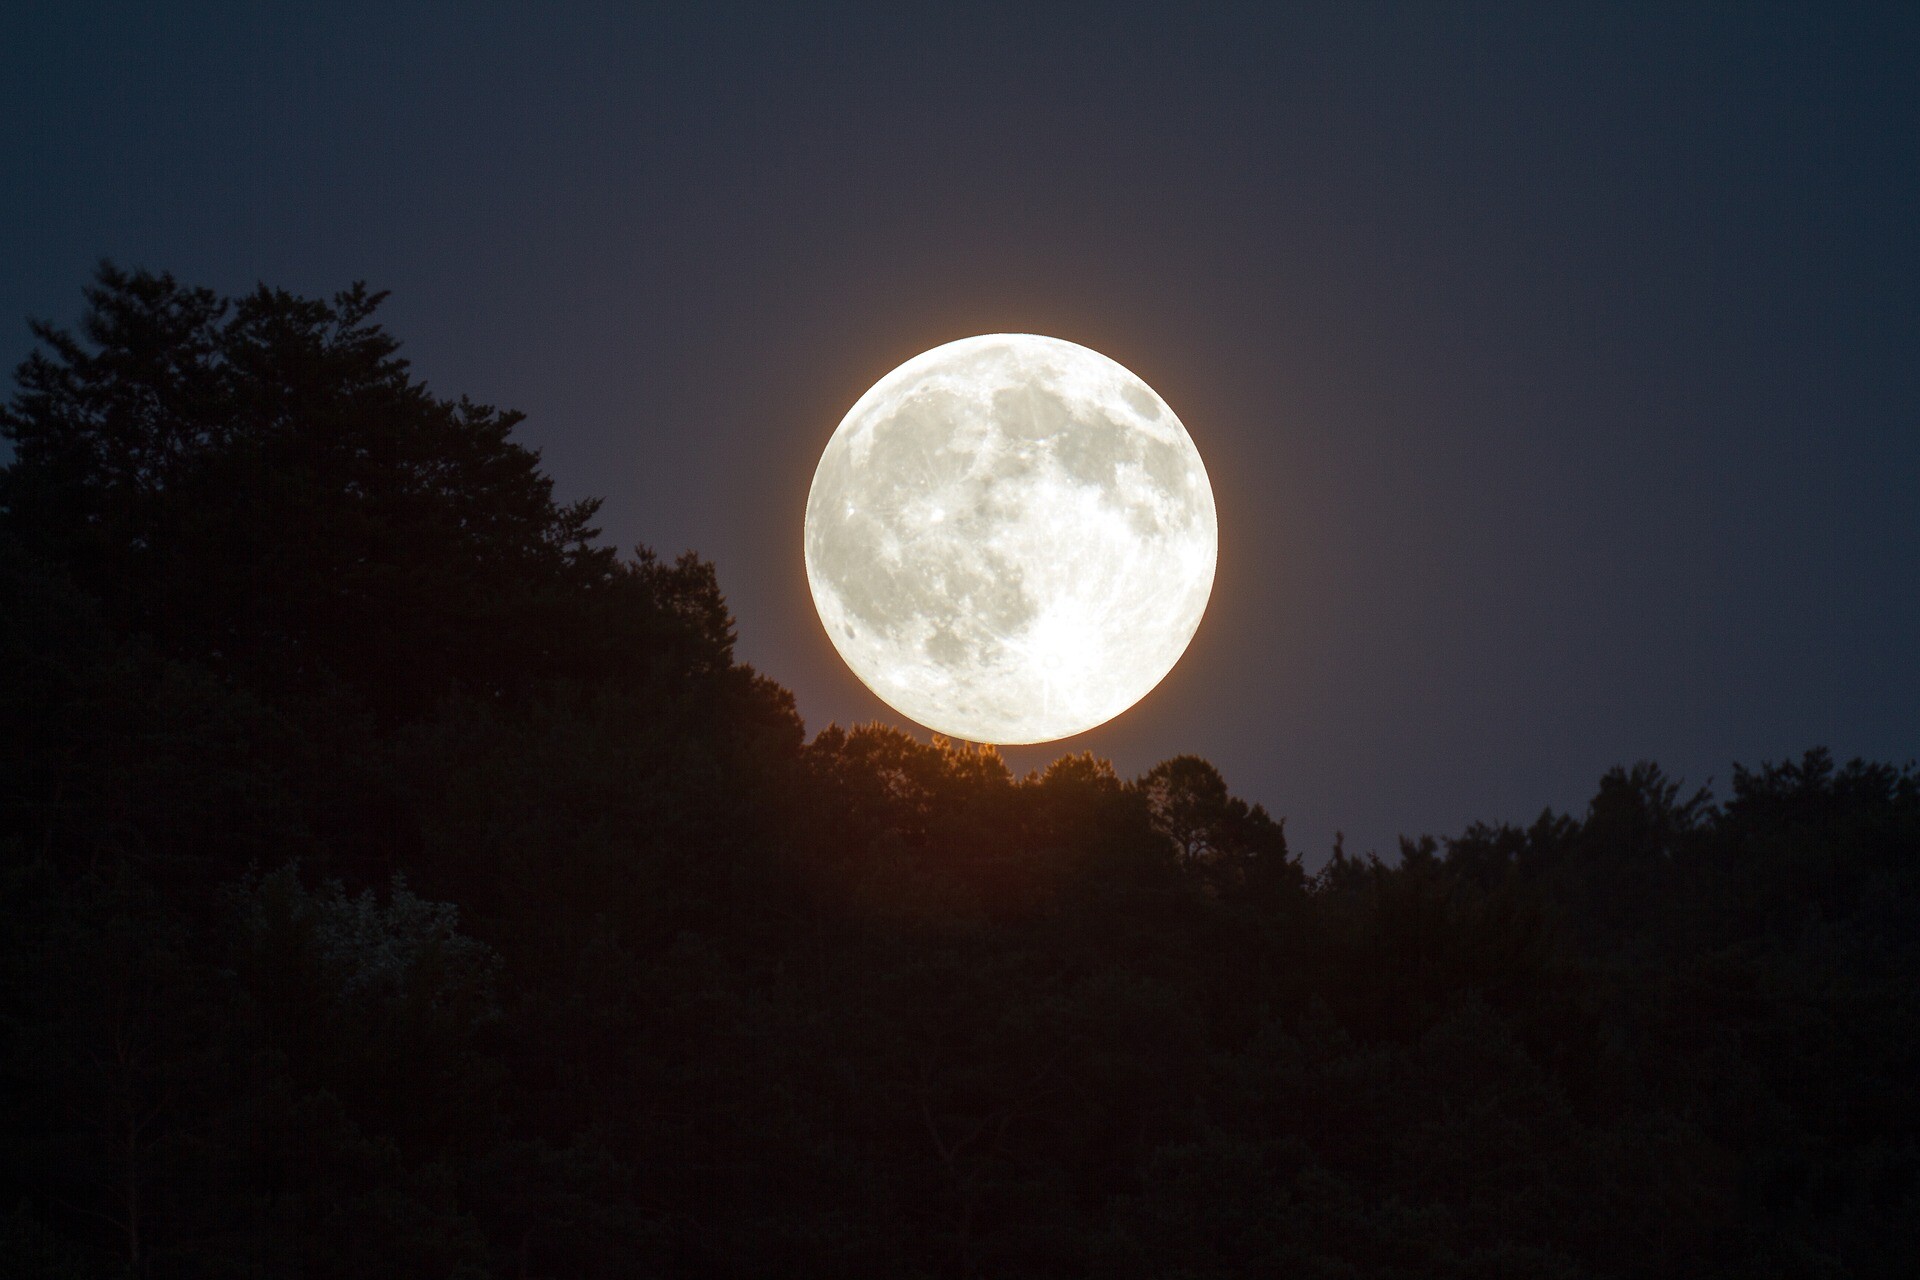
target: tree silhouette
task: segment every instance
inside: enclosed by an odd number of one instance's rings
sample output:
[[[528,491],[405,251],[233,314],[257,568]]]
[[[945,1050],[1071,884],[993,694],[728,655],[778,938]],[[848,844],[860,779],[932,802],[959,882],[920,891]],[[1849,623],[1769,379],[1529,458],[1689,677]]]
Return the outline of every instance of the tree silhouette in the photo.
[[[1276,820],[1189,754],[1128,780],[1084,752],[1017,778],[997,753],[872,724],[804,734],[789,693],[735,661],[734,624],[710,564],[596,546],[590,502],[559,504],[509,413],[432,396],[410,373],[363,287],[318,302],[266,288],[229,300],[159,275],[101,268],[78,337],[44,326],[0,425],[18,452],[0,474],[0,1274],[45,1277],[1071,1276],[1710,1277],[1908,1274],[1919,1204],[1920,773],[1825,754],[1735,771],[1721,802],[1642,764],[1606,772],[1583,811],[1403,839],[1397,859],[1336,853],[1309,882]]]
[[[1283,877],[1291,870],[1283,823],[1272,820],[1262,806],[1251,806],[1230,794],[1223,778],[1209,762],[1184,754],[1155,765],[1137,784],[1146,798],[1155,829],[1172,841],[1181,862],[1199,872],[1216,892],[1247,883],[1249,876]]]
[[[78,336],[42,323],[33,327],[42,344],[18,370],[18,391],[0,421],[17,454],[0,481],[5,523],[35,556],[60,566],[107,607],[113,625],[153,637],[167,651],[249,679],[314,689],[343,685],[384,716],[414,714],[451,690],[504,696],[544,677],[603,678],[670,628],[684,634],[682,664],[712,670],[728,665],[731,638],[711,582],[694,565],[625,564],[593,542],[596,499],[557,505],[535,454],[508,439],[522,415],[430,395],[373,317],[385,296],[357,285],[323,302],[264,287],[235,300],[112,264],[100,267]]]

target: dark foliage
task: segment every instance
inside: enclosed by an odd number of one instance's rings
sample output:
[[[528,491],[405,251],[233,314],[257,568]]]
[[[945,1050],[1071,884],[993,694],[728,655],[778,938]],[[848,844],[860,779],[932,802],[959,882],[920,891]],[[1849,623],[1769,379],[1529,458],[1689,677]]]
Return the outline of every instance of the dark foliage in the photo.
[[[1085,754],[1018,779],[996,754],[868,726],[804,735],[786,693],[734,661],[732,623],[709,566],[596,547],[591,503],[561,506],[504,412],[435,398],[411,377],[363,288],[320,303],[264,288],[238,300],[103,267],[78,337],[45,326],[0,425],[18,452],[0,475],[0,1274],[41,1277],[1142,1276],[1904,1276],[1920,1226],[1920,774],[1825,756],[1737,771],[1724,803],[1641,765],[1608,773],[1586,812],[1405,842],[1395,865],[1343,852],[1309,880],[1276,822],[1191,755],[1129,781]]]

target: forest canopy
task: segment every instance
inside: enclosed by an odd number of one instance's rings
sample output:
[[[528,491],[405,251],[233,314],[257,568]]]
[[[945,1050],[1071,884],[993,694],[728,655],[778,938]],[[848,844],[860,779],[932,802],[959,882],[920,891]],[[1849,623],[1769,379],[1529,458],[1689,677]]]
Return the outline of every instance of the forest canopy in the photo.
[[[264,287],[236,298],[103,265],[76,332],[41,323],[0,422],[14,455],[0,472],[0,1274],[41,1277],[1184,1276],[1902,1276],[1920,1229],[1920,778],[1911,767],[1805,756],[1735,770],[1727,796],[1689,789],[1646,762],[1609,770],[1584,811],[1405,840],[1393,860],[1336,854],[1308,876],[1277,818],[1237,797],[1207,760],[1179,754],[1132,780],[1085,753],[1019,778],[996,753],[872,725],[804,730],[788,693],[734,658],[734,624],[710,564],[602,546],[592,500],[560,503],[510,411],[431,395],[377,319],[383,295],[358,285],[322,301]]]

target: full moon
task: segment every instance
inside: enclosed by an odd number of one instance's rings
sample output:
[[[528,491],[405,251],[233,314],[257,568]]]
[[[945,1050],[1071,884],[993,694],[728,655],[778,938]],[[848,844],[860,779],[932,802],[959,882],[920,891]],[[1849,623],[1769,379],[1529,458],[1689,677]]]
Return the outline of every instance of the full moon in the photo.
[[[1059,339],[1021,333],[966,338],[927,351],[888,373],[855,403],[824,448],[804,515],[804,553],[809,586],[827,635],[854,673],[890,707],[936,732],[981,743],[1020,744],[1050,741],[1089,730],[1132,707],[1173,668],[1199,625],[1216,572],[1217,522],[1211,487],[1198,451],[1173,410],[1138,376],[1096,351]]]

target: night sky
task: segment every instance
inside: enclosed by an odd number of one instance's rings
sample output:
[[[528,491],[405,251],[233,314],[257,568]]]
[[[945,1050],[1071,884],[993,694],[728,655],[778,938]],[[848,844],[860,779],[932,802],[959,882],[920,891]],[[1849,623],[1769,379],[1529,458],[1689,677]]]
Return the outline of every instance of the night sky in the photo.
[[[640,17],[556,6],[347,7],[9,6],[0,37],[0,354],[8,369],[30,349],[27,316],[71,323],[98,258],[239,292],[259,281],[324,294],[358,279],[394,292],[383,317],[436,391],[519,408],[563,499],[599,494],[610,539],[711,558],[738,619],[742,656],[795,692],[809,727],[897,717],[858,685],[820,631],[802,573],[800,523],[814,461],[845,409],[874,380],[917,351],[976,332],[1035,331],[1085,343],[1141,373],[1184,419],[1210,470],[1222,518],[1220,575],[1200,633],[1164,685],[1115,723],[1057,745],[1008,751],[1017,769],[1089,749],[1131,774],[1190,751],[1280,816],[1311,867],[1343,828],[1350,848],[1392,850],[1396,836],[1583,806],[1604,769],[1648,757],[1695,784],[1815,746],[1904,763],[1920,745],[1920,7],[1356,7],[1299,15],[1179,6],[1073,15],[888,6],[869,16],[695,6]]]

